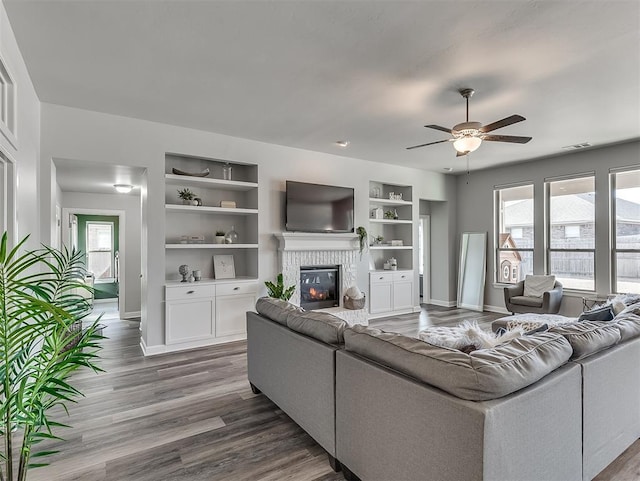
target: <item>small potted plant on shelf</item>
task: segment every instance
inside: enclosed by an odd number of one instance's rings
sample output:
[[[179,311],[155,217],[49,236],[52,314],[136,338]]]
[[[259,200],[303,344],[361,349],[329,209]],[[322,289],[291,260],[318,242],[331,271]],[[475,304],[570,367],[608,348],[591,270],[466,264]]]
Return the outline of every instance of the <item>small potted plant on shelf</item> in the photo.
[[[218,244],[225,244],[225,238],[226,234],[225,231],[218,229],[215,234],[215,243]]]
[[[197,205],[197,201],[195,201],[195,193],[190,190],[191,189],[185,188],[183,189],[179,189],[178,192],[178,197],[182,200],[183,204],[188,205]]]

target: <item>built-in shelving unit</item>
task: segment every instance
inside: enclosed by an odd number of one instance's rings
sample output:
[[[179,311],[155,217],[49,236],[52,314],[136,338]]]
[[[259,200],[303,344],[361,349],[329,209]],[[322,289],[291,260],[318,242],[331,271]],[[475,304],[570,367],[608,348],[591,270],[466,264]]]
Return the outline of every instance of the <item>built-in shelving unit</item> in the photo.
[[[258,169],[256,165],[168,153],[165,157],[165,207],[166,217],[165,240],[166,278],[167,282],[179,280],[178,266],[186,263],[191,270],[200,269],[204,280],[214,280],[213,256],[217,254],[233,255],[236,277],[258,279]],[[239,234],[239,243],[221,244],[216,242],[216,231],[229,232],[232,228]],[[178,195],[178,190],[189,188],[200,201],[200,205],[185,205]],[[173,169],[196,174],[208,169],[210,173],[205,177],[174,174]],[[227,165],[232,168],[231,179],[224,179],[223,169]],[[223,201],[234,202],[236,207],[221,207]],[[198,240],[190,239],[200,236]]]
[[[246,338],[245,312],[254,308],[258,289],[258,173],[256,165],[172,154],[166,154],[165,159],[165,257],[166,273],[165,296],[165,344],[168,351],[186,349]],[[235,278],[215,279],[213,261],[214,255],[232,255],[234,260]],[[190,270],[200,270],[203,278],[199,281],[187,283],[180,282],[179,265],[187,264]],[[238,243],[217,243],[216,231],[229,232],[232,228],[238,233]],[[199,200],[197,205],[184,205],[177,192],[185,188],[190,189]],[[206,177],[174,174],[173,169],[196,174],[208,169],[210,174]],[[226,165],[232,169],[231,179],[224,179],[223,169]],[[222,207],[222,201],[236,207]]]
[[[413,208],[412,187],[407,185],[399,185],[376,181],[371,181],[369,204],[370,211],[369,228],[370,253],[376,270],[383,270],[384,263],[392,257],[397,260],[397,269],[413,270]],[[382,243],[378,244],[373,242],[379,235],[383,238]],[[401,199],[394,196],[401,196]]]

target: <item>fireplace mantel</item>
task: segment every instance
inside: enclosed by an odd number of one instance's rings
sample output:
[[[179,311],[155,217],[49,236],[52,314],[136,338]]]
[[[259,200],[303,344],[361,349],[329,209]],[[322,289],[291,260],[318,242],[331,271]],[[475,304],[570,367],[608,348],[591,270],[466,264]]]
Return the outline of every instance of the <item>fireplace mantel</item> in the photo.
[[[341,251],[352,250],[356,250],[359,248],[358,235],[349,233],[343,234],[317,233],[304,233],[284,232],[275,235],[279,242],[279,251],[328,251],[337,250]]]

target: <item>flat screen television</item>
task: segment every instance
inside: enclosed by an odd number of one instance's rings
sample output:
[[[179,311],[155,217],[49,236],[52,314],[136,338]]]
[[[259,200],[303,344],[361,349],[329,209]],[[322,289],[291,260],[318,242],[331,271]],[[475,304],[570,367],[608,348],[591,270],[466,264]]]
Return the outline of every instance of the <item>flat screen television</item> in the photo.
[[[354,188],[290,181],[286,181],[286,218],[285,227],[287,231],[335,233],[354,233]]]

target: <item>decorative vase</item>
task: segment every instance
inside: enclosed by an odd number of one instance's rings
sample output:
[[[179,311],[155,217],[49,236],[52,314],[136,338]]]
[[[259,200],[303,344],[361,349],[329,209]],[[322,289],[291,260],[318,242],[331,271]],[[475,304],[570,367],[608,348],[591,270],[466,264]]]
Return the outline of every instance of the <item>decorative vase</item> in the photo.
[[[226,233],[225,238],[225,243],[228,244],[237,244],[239,240],[239,238],[238,234],[235,230],[235,226],[232,226],[230,231]]]
[[[182,277],[181,283],[182,282],[188,282],[188,277],[190,270],[188,265],[180,265],[179,268],[179,272]]]
[[[226,180],[232,180],[232,166],[227,163],[225,163],[223,167],[223,179]]]
[[[182,204],[185,205],[191,205],[191,200],[186,199],[182,199]]]

